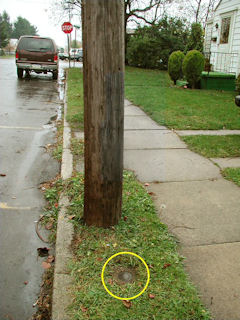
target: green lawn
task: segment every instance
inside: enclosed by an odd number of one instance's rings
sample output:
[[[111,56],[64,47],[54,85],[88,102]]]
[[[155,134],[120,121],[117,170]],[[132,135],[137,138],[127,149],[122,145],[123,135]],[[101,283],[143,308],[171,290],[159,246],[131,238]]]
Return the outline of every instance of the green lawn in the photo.
[[[188,145],[189,149],[202,155],[209,158],[215,158],[236,157],[240,157],[240,135],[217,136],[210,136],[198,135],[196,136],[185,136],[181,137]]]
[[[224,92],[209,90],[196,90],[174,87],[167,73],[163,71],[147,70],[137,68],[127,67],[125,77],[125,96],[136,105],[138,105],[158,123],[174,129],[224,129],[240,129],[240,109],[236,107],[234,102],[235,92]]]
[[[68,99],[67,103],[68,105],[67,120],[70,124],[72,128],[77,129],[83,129],[83,98],[84,100],[83,91],[83,80],[82,82],[83,75],[82,70],[78,68],[72,68],[68,70],[68,80],[67,95]]]
[[[199,90],[185,89],[173,86],[166,71],[161,71],[140,69],[138,68],[126,67],[125,78],[125,95],[130,101],[139,106],[157,122],[170,128],[179,129],[240,129],[240,109],[236,107],[234,101],[235,93],[231,92],[224,92],[209,90]],[[70,106],[67,118],[73,128],[83,128],[83,87],[76,80],[80,76],[82,80],[82,70],[75,68],[69,70],[69,82],[72,86],[68,86],[68,105]]]
[[[107,229],[88,227],[82,221],[84,180],[83,175],[75,171],[72,178],[63,183],[60,179],[52,186],[53,191],[48,191],[47,194],[52,204],[47,213],[52,212],[55,219],[56,205],[59,195],[58,189],[63,191],[68,195],[71,204],[69,207],[68,212],[75,227],[75,239],[73,245],[74,258],[69,267],[74,280],[72,293],[74,301],[69,310],[71,319],[112,320],[174,320],[193,320],[210,319],[209,314],[201,303],[196,290],[189,280],[183,268],[183,259],[177,251],[178,247],[175,239],[169,234],[166,226],[162,224],[157,215],[151,198],[146,189],[136,179],[132,173],[124,171],[122,218],[118,225],[113,228]],[[150,270],[150,282],[146,291],[139,297],[129,302],[123,302],[112,297],[106,292],[101,282],[101,272],[105,261],[114,254],[123,251],[135,252],[145,260]],[[106,269],[105,278],[107,288],[115,294],[121,296],[127,294],[134,295],[144,287],[146,276],[143,266],[133,259],[130,259],[126,258],[114,260]],[[67,117],[73,129],[82,128],[83,110],[82,87],[82,76],[79,70],[70,69],[68,75],[68,113]],[[123,266],[135,271],[136,283],[125,285],[118,283],[115,275]],[[84,150],[82,142],[72,138],[72,149],[75,160],[83,157]],[[149,77],[147,81],[164,82],[156,73],[149,72]],[[136,84],[139,80],[137,74],[134,80]]]
[[[233,182],[240,187],[240,168],[226,168],[226,169],[222,171],[223,175],[226,179],[231,181]]]

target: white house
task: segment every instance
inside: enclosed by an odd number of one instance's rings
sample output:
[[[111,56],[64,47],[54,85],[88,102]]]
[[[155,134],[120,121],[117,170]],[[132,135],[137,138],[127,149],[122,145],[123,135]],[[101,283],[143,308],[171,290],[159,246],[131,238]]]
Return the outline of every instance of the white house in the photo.
[[[218,4],[215,10],[212,18],[208,20],[206,27],[205,34],[205,40],[204,47],[205,55],[210,57],[210,62],[214,71],[219,71],[228,73],[232,73],[238,75],[240,72],[240,0],[221,0]]]

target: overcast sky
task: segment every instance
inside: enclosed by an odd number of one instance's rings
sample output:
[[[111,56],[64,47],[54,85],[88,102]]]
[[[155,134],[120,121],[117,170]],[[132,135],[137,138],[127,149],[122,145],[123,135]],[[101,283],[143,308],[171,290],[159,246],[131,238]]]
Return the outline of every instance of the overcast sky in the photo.
[[[22,16],[22,17],[27,19],[32,25],[36,26],[38,30],[38,34],[41,36],[47,36],[53,38],[58,46],[65,47],[67,44],[67,37],[61,29],[61,25],[66,19],[59,21],[56,11],[52,9],[53,7],[54,0],[0,0],[0,10],[1,14],[5,9],[10,16],[11,24],[15,21],[18,16]],[[72,21],[73,24],[80,25],[79,18],[75,17],[75,20]],[[80,31],[78,31],[77,39],[80,40]],[[72,34],[73,38],[75,35],[74,30]],[[56,14],[53,17],[53,12]]]

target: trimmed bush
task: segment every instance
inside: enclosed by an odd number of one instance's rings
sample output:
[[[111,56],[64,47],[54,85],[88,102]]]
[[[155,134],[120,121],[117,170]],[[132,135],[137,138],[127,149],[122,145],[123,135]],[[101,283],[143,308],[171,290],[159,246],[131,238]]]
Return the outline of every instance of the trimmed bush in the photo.
[[[175,85],[177,80],[182,78],[182,65],[184,57],[184,56],[183,52],[179,51],[174,51],[170,56],[168,62],[168,72],[171,78]]]
[[[192,50],[188,52],[183,61],[183,73],[187,80],[191,88],[197,88],[197,85],[201,77],[201,74],[204,69],[205,59],[203,55],[203,54],[196,50]]]

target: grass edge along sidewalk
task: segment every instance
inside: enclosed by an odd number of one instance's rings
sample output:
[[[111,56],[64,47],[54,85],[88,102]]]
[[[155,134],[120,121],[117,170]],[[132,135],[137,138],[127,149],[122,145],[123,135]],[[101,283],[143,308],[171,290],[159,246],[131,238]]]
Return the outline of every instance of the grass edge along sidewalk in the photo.
[[[82,174],[75,171],[72,177],[65,182],[63,187],[70,201],[68,214],[75,227],[75,239],[73,245],[75,257],[69,266],[74,280],[73,294],[74,302],[69,311],[72,319],[109,319],[120,320],[135,319],[139,320],[156,319],[182,320],[189,319],[195,320],[210,319],[209,314],[202,305],[196,290],[189,280],[183,268],[183,258],[177,253],[177,242],[168,232],[166,226],[161,223],[156,213],[152,199],[144,187],[139,183],[131,172],[124,171],[124,184],[122,217],[118,225],[109,229],[101,229],[85,226],[82,221],[83,199],[83,186],[84,180]],[[124,251],[135,252],[144,258],[150,268],[151,278],[148,288],[142,295],[127,305],[120,301],[111,297],[105,290],[101,282],[101,272],[104,262],[115,253]],[[77,99],[78,108],[83,109],[81,91],[82,76],[79,69],[70,69],[68,73],[68,93],[74,96],[75,104]],[[71,115],[71,97],[68,95],[68,109]],[[77,121],[73,121],[75,130]],[[75,90],[72,91],[71,85],[75,86]],[[73,120],[77,118],[72,114]]]
[[[208,158],[231,158],[240,157],[240,135],[216,136],[211,136],[196,135],[192,136],[183,136],[181,137],[184,142],[186,142],[190,150]],[[240,187],[240,168],[233,168],[229,167],[221,170],[223,177],[228,180],[233,182]]]
[[[126,98],[136,105],[143,109],[150,117],[160,125],[166,125],[169,129],[184,130],[201,130],[240,129],[240,109],[235,106],[234,100],[236,93],[212,90],[186,89],[179,87],[173,85],[166,71],[141,69],[139,68],[127,67],[125,75],[125,92]]]

